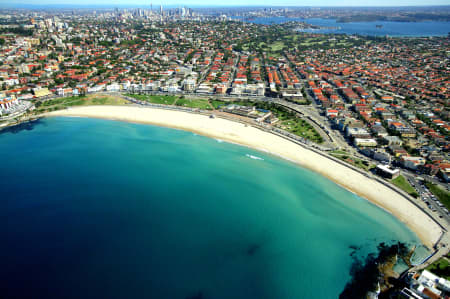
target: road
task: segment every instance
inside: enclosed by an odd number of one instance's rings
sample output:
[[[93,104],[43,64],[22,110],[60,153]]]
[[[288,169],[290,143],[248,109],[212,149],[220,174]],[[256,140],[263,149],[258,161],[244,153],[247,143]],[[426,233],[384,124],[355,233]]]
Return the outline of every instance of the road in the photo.
[[[420,199],[417,201],[421,201],[421,205],[426,209],[427,209],[435,216],[444,219],[450,226],[450,215],[448,211],[447,211],[445,207],[439,205],[439,199],[435,198],[425,185],[418,180],[416,175],[410,173],[402,170],[402,174],[415,189],[416,189],[420,196]]]

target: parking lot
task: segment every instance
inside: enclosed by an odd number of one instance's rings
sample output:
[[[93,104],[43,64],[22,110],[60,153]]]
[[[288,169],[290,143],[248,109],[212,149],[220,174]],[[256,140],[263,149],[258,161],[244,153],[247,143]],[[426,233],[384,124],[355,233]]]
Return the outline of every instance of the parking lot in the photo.
[[[436,215],[440,218],[443,218],[450,222],[450,213],[448,209],[438,200],[425,185],[423,179],[417,178],[413,176],[403,173],[403,174],[407,179],[410,184],[415,188],[419,195],[420,200],[424,203],[431,212]]]

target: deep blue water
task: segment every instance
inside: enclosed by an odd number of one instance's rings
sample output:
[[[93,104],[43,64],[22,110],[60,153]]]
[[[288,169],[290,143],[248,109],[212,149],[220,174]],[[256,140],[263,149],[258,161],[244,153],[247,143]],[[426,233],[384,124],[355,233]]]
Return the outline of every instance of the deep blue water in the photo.
[[[355,256],[364,257],[380,242],[397,240],[419,245],[417,237],[391,215],[317,174],[275,157],[257,151],[178,130],[106,120],[75,118],[51,118],[42,120],[26,130],[10,130],[0,134],[0,155],[2,159],[0,175],[0,298],[156,298],[161,299],[218,298],[337,298],[350,278],[351,255],[356,247]],[[252,159],[249,155],[264,159]]]
[[[344,34],[354,34],[376,36],[383,36],[387,35],[392,36],[447,36],[450,31],[450,22],[429,21],[425,22],[390,22],[386,21],[364,22],[337,23],[335,19],[331,19],[313,18],[309,19],[297,18],[275,17],[260,17],[249,21],[258,24],[263,24],[267,25],[272,24],[278,24],[293,21],[305,22],[314,25],[325,27],[332,27],[335,29],[307,30],[304,32]],[[382,25],[382,28],[376,28],[376,25]]]

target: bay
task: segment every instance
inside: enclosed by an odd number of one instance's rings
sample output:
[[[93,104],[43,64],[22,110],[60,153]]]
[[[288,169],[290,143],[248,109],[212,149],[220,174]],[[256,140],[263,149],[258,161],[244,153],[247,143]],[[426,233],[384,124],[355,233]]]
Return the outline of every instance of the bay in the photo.
[[[318,174],[276,157],[251,149],[179,130],[107,120],[57,117],[40,120],[32,126],[0,133],[0,155],[2,159],[0,175],[0,256],[2,263],[0,270],[0,297],[41,298],[284,298],[337,298],[350,278],[350,270],[355,257],[363,259],[381,242],[404,242],[411,246],[421,244],[416,235],[390,214]]]
[[[385,21],[363,22],[358,22],[338,23],[335,19],[315,18],[306,19],[302,18],[272,17],[258,17],[247,21],[253,23],[266,25],[275,24],[279,24],[292,21],[304,22],[310,24],[323,27],[332,28],[330,29],[322,29],[314,30],[306,29],[305,32],[316,33],[347,34],[354,34],[372,36],[407,36],[411,37],[430,36],[447,36],[450,32],[450,22],[431,21],[419,22],[395,22]],[[377,28],[376,25],[381,25],[381,28]],[[235,17],[235,19],[243,19],[239,17]]]

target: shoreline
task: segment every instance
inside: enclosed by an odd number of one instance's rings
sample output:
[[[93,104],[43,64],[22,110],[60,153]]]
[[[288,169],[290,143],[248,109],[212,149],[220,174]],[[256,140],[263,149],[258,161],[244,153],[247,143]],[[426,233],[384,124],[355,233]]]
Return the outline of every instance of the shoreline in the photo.
[[[426,246],[431,249],[440,239],[443,231],[439,225],[424,212],[406,198],[381,183],[345,166],[340,163],[279,136],[238,122],[220,118],[210,118],[205,115],[195,114],[186,112],[143,107],[117,106],[81,106],[58,111],[49,112],[42,115],[43,117],[60,116],[98,118],[155,125],[193,132],[205,136],[241,145],[274,155],[320,174],[333,182],[365,199],[390,213],[410,228]]]

